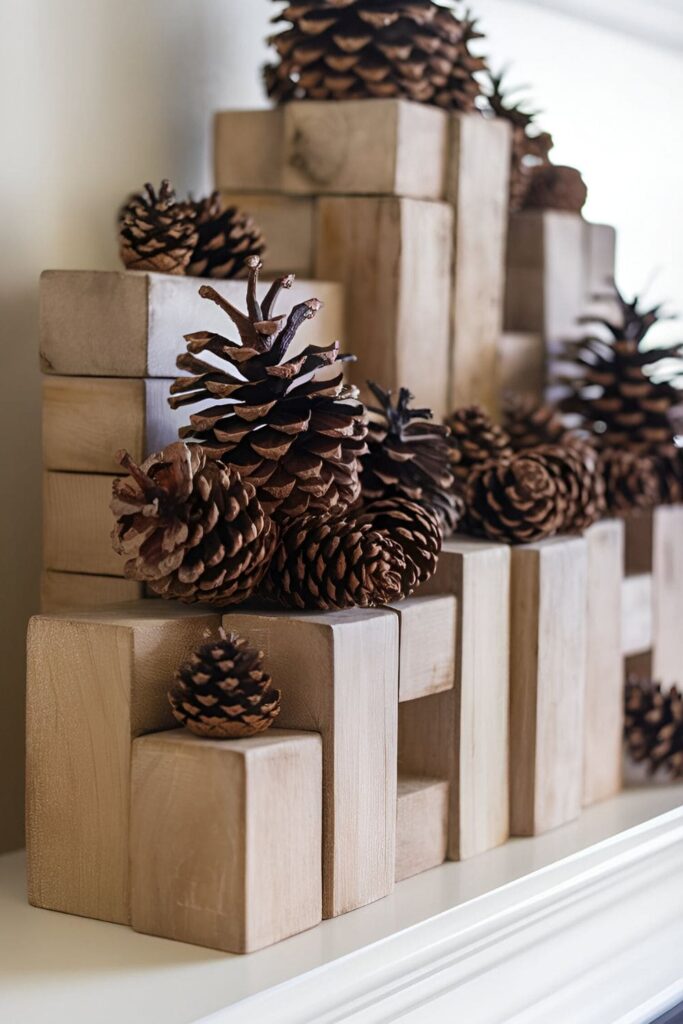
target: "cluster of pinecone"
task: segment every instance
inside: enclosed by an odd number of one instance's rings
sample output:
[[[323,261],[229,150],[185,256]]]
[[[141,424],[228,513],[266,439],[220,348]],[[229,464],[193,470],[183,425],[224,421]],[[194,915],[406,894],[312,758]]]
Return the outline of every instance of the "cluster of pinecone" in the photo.
[[[680,689],[674,686],[665,691],[658,683],[631,676],[627,680],[625,692],[625,724],[624,733],[627,751],[635,762],[646,764],[650,774],[655,774],[661,767],[674,778],[683,778],[683,694]]]
[[[129,197],[119,213],[119,237],[121,258],[127,269],[223,279],[241,277],[246,273],[248,258],[261,255],[265,252],[264,237],[252,217],[233,206],[226,206],[218,191],[196,202],[190,197],[179,202],[169,181],[165,179],[157,192],[149,182],[144,186],[144,190]]]

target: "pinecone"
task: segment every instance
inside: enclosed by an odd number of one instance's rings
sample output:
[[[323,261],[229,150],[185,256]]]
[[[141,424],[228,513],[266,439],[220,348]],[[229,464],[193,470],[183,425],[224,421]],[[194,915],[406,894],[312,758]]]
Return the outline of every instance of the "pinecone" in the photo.
[[[368,410],[372,415],[368,425],[368,452],[361,461],[361,500],[370,501],[388,497],[404,497],[410,500],[432,506],[438,514],[445,537],[453,533],[465,509],[462,500],[454,491],[454,478],[450,468],[449,427],[431,422],[433,414],[430,409],[410,409],[410,403],[414,398],[406,388],[401,388],[394,406],[391,391],[385,391],[372,381],[367,382],[379,405]]]
[[[599,455],[602,475],[605,483],[607,511],[612,515],[623,516],[635,510],[645,510],[653,507],[660,502],[660,473],[656,460],[649,456],[638,454],[627,449],[620,448],[601,451]]]
[[[372,503],[358,511],[350,511],[344,516],[304,516],[285,525],[264,588],[266,595],[286,606],[298,609],[338,610],[355,606],[374,607],[385,605],[408,596],[435,571],[441,544],[441,534],[437,516],[432,509],[401,499],[388,499]]]
[[[119,452],[119,461],[133,478],[114,480],[111,508],[118,521],[112,533],[113,546],[117,552],[129,558],[125,566],[125,576],[147,583],[156,594],[186,602],[205,602],[218,605],[237,604],[249,598],[264,576],[277,541],[277,529],[263,510],[250,483],[242,481],[237,471],[205,456],[200,447],[177,442],[150,456],[139,468],[127,452]]]
[[[534,168],[530,176],[523,204],[525,209],[559,210],[580,214],[587,200],[588,191],[581,173],[573,167],[552,164]]]
[[[451,432],[450,443],[451,467],[459,493],[464,493],[467,482],[474,468],[512,454],[512,448],[509,436],[478,406],[462,407],[454,412],[445,421]]]
[[[280,63],[266,65],[264,75],[268,95],[278,102],[300,99],[328,100],[402,97],[451,109],[472,111],[481,92],[476,73],[486,69],[486,61],[470,54],[470,42],[481,37],[469,13],[457,18],[454,11],[429,0],[293,0],[272,20],[276,23],[287,22],[291,25],[268,40],[277,50]]]
[[[170,405],[175,408],[209,401],[213,403],[190,416],[190,425],[180,430],[180,437],[197,440],[207,453],[238,469],[243,480],[253,484],[264,510],[280,518],[311,513],[342,512],[360,493],[359,460],[366,450],[365,412],[356,388],[343,385],[341,368],[334,377],[318,377],[317,371],[354,358],[340,355],[338,341],[324,348],[309,346],[297,355],[287,358],[288,349],[300,325],[317,313],[322,304],[315,298],[294,307],[288,317],[274,315],[273,309],[280,290],[291,287],[293,276],[276,280],[260,304],[255,294],[261,262],[257,257],[248,257],[247,314],[240,312],[208,285],[202,286],[198,294],[217,303],[239,330],[241,344],[214,333],[201,332],[187,336],[188,352],[177,359],[177,366],[193,376],[178,378],[171,387]],[[210,361],[196,357],[208,352]]]
[[[168,695],[174,717],[194,734],[215,739],[239,738],[259,733],[270,727],[280,711],[280,691],[271,688],[271,676],[263,670],[264,653],[249,646],[247,640],[234,633],[227,633],[221,628],[217,639],[200,646],[176,672],[174,685]]]
[[[491,75],[488,97],[492,112],[498,117],[508,121],[511,126],[512,136],[510,176],[510,212],[517,212],[524,207],[534,172],[539,168],[550,166],[549,152],[553,147],[553,137],[548,133],[539,131],[535,123],[537,112],[527,111],[522,108],[523,100],[516,104],[510,101],[503,84],[504,73]]]
[[[212,195],[197,202],[191,201],[194,212],[198,239],[187,270],[189,275],[223,279],[244,277],[248,270],[247,261],[250,256],[262,256],[265,250],[265,242],[262,234],[252,217],[233,206],[226,207],[218,191],[214,191]]]
[[[505,399],[503,413],[503,427],[510,439],[511,445],[516,452],[546,444],[557,445],[570,444],[577,440],[576,432],[566,427],[559,411],[553,405],[528,396],[508,395]]]
[[[675,686],[664,692],[659,684],[631,676],[627,681],[625,693],[625,737],[627,749],[633,760],[638,763],[646,762],[651,775],[655,773],[663,767],[674,778],[683,778],[683,693]]]
[[[147,183],[144,192],[132,196],[119,214],[119,234],[121,259],[128,269],[181,275],[185,273],[198,240],[198,236],[193,209],[190,204],[176,202],[175,192],[168,180],[164,178],[157,194],[151,184]]]

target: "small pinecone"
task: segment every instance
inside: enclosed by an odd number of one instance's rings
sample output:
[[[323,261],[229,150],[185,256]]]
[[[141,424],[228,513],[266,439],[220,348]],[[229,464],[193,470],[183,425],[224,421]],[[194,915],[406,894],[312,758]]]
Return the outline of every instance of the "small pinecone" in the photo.
[[[510,439],[506,432],[500,427],[477,405],[458,409],[447,418],[446,424],[450,429],[451,467],[459,492],[463,493],[473,469],[491,461],[510,456],[512,452]]]
[[[651,775],[663,767],[674,778],[683,778],[683,693],[675,686],[664,692],[658,683],[629,677],[625,691],[625,737],[627,749],[633,760],[638,763],[646,763]]]
[[[606,512],[606,502],[605,485],[598,453],[588,442],[577,441],[569,444],[542,446],[534,450],[541,452],[543,456],[554,468],[555,475],[562,482],[567,509],[560,533],[581,533],[600,519]]]
[[[550,164],[533,169],[530,175],[523,205],[525,209],[559,210],[580,214],[586,202],[588,193],[583,177],[577,169],[567,166]]]
[[[461,497],[454,492],[454,478],[450,468],[449,428],[445,425],[433,423],[431,410],[409,408],[413,397],[406,388],[401,388],[395,406],[392,401],[392,393],[369,381],[368,386],[379,403],[378,407],[368,409],[372,416],[368,425],[368,451],[361,461],[361,499],[366,502],[383,498],[400,497],[432,506],[438,514],[445,537],[452,534],[462,516],[464,508]]]
[[[431,509],[408,501],[387,499],[373,503],[358,511],[350,511],[344,517],[322,516],[306,516],[285,525],[264,586],[265,594],[286,606],[298,609],[338,610],[353,607],[375,607],[388,604],[408,596],[434,572],[441,546],[441,534],[437,516]]]
[[[571,443],[575,438],[575,433],[566,427],[558,410],[549,403],[539,401],[533,397],[512,395],[506,397],[503,420],[503,427],[510,439],[511,444],[515,451],[521,451],[547,444],[560,445]]]
[[[180,275],[184,274],[193,254],[198,238],[194,212],[190,204],[176,202],[175,192],[169,181],[164,179],[157,194],[151,184],[145,184],[145,192],[132,196],[120,213],[119,228],[120,252],[123,263],[129,270],[148,271]]]
[[[600,465],[605,484],[607,509],[609,513],[618,516],[623,516],[635,510],[647,510],[658,504],[660,495],[660,477],[656,460],[649,456],[642,455],[625,448],[609,448],[600,453]]]
[[[675,445],[665,454],[653,457],[658,477],[659,493],[659,502],[663,504],[671,504],[683,501],[683,451]]]
[[[252,256],[262,256],[265,250],[265,242],[262,234],[252,217],[233,206],[225,207],[219,192],[215,191],[211,196],[190,204],[194,209],[198,240],[187,270],[189,275],[220,279],[237,278],[245,276],[248,270],[247,259]]]
[[[245,737],[261,732],[270,727],[280,711],[280,691],[271,688],[271,676],[263,670],[263,652],[249,646],[247,640],[233,633],[227,634],[221,627],[219,638],[197,648],[188,661],[179,667],[175,675],[175,684],[168,695],[174,717],[194,734],[208,738],[223,739]]]
[[[277,529],[261,507],[250,484],[242,481],[237,471],[205,456],[199,447],[177,442],[150,456],[139,468],[127,452],[119,452],[119,461],[132,477],[114,480],[111,508],[118,521],[111,535],[114,549],[128,558],[124,570],[126,576],[148,584],[155,593],[186,602],[203,602],[220,605],[241,603],[249,598],[264,576],[277,541]]]

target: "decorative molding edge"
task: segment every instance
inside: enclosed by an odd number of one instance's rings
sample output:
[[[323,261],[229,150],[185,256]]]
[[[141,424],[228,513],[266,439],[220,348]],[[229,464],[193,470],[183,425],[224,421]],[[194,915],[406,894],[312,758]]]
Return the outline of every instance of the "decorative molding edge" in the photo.
[[[634,36],[645,42],[678,51],[683,50],[683,11],[675,0],[580,0],[528,0],[531,4],[560,12],[572,17],[590,21],[595,24]]]

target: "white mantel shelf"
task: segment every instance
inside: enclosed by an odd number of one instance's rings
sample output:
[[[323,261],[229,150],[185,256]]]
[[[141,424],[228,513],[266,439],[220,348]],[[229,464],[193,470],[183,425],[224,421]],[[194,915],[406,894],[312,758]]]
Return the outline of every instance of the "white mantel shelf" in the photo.
[[[214,1024],[381,1024],[399,1020],[416,1024],[452,1021],[482,1024],[645,1024],[683,998],[683,785],[629,790],[614,800],[587,811],[578,822],[540,838],[518,840],[469,862],[448,864],[398,885],[393,896],[249,957],[231,957],[195,947],[139,935],[125,928],[30,908],[25,902],[23,854],[0,856],[0,1020],[13,1024],[114,1024],[188,1024],[199,1021]]]

